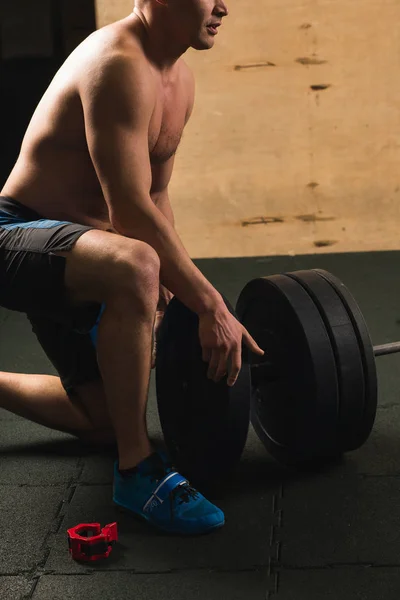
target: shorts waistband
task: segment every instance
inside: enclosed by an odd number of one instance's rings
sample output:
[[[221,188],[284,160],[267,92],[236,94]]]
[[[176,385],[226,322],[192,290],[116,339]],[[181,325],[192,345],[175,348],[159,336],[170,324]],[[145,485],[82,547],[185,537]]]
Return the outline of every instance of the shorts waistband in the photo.
[[[16,222],[17,221],[33,221],[43,219],[41,215],[35,211],[23,205],[17,201],[10,197],[6,196],[0,196],[0,227],[1,225],[1,217],[8,217],[8,220]]]

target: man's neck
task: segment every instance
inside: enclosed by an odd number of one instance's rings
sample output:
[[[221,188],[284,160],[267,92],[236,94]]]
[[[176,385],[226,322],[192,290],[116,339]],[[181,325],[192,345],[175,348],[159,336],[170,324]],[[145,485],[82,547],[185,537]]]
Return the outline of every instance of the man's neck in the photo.
[[[139,19],[144,29],[143,41],[145,50],[149,58],[161,73],[170,73],[179,59],[187,50],[189,46],[183,47],[171,41],[171,36],[168,37],[168,33],[159,21],[155,15],[145,15],[143,11],[135,7],[133,12],[137,19]]]

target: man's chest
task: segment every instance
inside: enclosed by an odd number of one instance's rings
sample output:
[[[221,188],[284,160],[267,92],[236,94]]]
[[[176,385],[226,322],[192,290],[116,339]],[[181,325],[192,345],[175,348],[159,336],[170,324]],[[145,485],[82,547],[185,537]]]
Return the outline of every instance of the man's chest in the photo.
[[[149,151],[151,163],[155,165],[161,164],[168,161],[176,152],[180,142],[185,124],[188,107],[188,98],[184,90],[180,86],[176,89],[161,90],[157,99],[157,103],[150,122],[149,131]]]

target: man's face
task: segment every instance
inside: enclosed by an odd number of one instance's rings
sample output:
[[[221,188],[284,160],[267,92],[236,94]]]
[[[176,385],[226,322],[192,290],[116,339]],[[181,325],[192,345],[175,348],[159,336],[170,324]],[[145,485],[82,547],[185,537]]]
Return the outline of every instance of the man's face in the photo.
[[[183,43],[197,50],[213,48],[215,37],[218,33],[218,27],[221,23],[223,17],[228,15],[228,11],[224,0],[170,0],[169,4],[171,23],[176,39],[182,40]]]

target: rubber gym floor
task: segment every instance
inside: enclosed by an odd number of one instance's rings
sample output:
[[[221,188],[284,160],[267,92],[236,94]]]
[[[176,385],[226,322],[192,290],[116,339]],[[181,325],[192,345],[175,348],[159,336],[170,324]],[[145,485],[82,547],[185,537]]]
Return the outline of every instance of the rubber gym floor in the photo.
[[[211,497],[226,513],[226,525],[221,531],[207,536],[185,539],[162,535],[115,510],[111,502],[112,456],[84,449],[73,437],[46,429],[0,410],[0,599],[64,600],[68,598],[129,600],[138,599],[260,600],[267,598],[283,600],[357,599],[368,600],[398,600],[400,589],[400,416],[398,355],[378,358],[379,406],[374,430],[366,444],[329,469],[314,473],[300,473],[281,466],[268,455],[252,429],[237,474],[230,483],[214,491]],[[284,257],[264,257],[195,261],[211,282],[233,302],[247,281],[258,276],[298,269],[317,267],[327,269],[343,280],[360,304],[375,343],[383,343],[400,338],[400,287],[397,271],[399,252]],[[31,332],[24,315],[0,309],[0,369],[6,371],[53,374],[53,369]],[[75,563],[68,554],[66,529],[82,522],[99,522],[103,526],[117,520],[120,538],[108,560],[89,565]],[[155,440],[162,441],[156,408],[154,384],[152,380],[148,411],[150,433]]]

